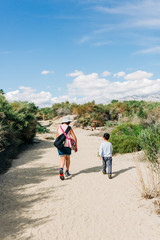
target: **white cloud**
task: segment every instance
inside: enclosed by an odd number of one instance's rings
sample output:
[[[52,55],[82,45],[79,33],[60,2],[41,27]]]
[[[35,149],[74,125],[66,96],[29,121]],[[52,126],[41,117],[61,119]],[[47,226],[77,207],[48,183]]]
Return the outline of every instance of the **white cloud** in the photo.
[[[65,76],[75,77],[78,76],[83,75],[83,72],[81,71],[76,70],[72,73],[70,73]]]
[[[50,92],[40,91],[42,92],[36,92],[36,90],[29,87],[20,86],[18,90],[14,91],[7,92],[5,95],[7,100],[11,102],[16,101],[24,101],[33,102],[38,106],[44,107],[47,106],[51,106],[52,104],[52,96]]]
[[[132,42],[136,47],[137,45],[141,46],[142,40],[143,42],[143,46],[146,45],[146,41],[143,41],[144,36],[146,40],[148,36],[154,35],[150,33],[151,30],[160,29],[160,0],[148,0],[136,1],[138,0],[131,1],[127,0],[122,2],[120,1],[113,1],[110,5],[104,0],[93,6],[90,9],[94,10],[98,16],[100,15],[98,23],[93,21],[94,25],[92,25],[91,31],[87,31],[85,35],[78,41],[81,44],[88,43],[92,46],[97,47],[101,47],[105,45],[111,44],[115,44],[116,41],[123,42],[121,40],[128,45]],[[148,47],[153,47],[155,41],[150,41]],[[139,36],[138,38],[132,33],[136,33],[139,32]],[[143,28],[146,31],[138,31]],[[93,29],[93,26],[95,26],[95,29]],[[106,15],[106,20],[104,19]]]
[[[67,101],[72,102],[77,102],[77,101],[76,97],[73,97],[68,95],[57,97],[53,97],[51,93],[49,92],[42,91],[38,92],[30,87],[19,86],[18,90],[7,92],[5,95],[6,99],[11,102],[16,101],[26,101],[35,103],[36,106],[43,107],[50,107],[55,103]]]
[[[119,81],[113,82],[109,81],[104,78],[100,78],[97,73],[92,73],[87,75],[83,74],[79,76],[75,77],[75,78],[72,83],[68,85],[69,96],[76,96],[78,101],[81,102],[85,102],[94,100],[98,103],[104,103],[110,100],[123,98],[128,96],[153,94],[159,92],[160,86],[160,79],[153,80],[147,79],[154,75],[154,74],[141,71],[136,71],[138,72],[131,73],[125,76],[123,81]]]
[[[113,4],[108,4],[104,2],[103,4],[97,4],[93,9],[97,12],[103,16],[107,16],[107,19],[111,18],[111,21],[107,20],[99,23],[97,29],[93,32],[89,34],[91,39],[97,35],[98,40],[100,38],[102,42],[108,41],[116,42],[114,32],[116,35],[117,39],[123,39],[123,44],[125,41],[127,45],[133,43],[136,47],[137,43],[140,47],[143,40],[143,46],[147,44],[143,39],[145,36],[145,39],[152,35],[151,30],[160,30],[160,0],[148,0],[136,1],[138,0],[132,1],[127,0],[122,2],[120,1],[113,1]],[[154,45],[154,41],[150,40],[148,44],[148,48],[152,48]],[[138,38],[131,33],[135,33],[139,32],[140,33]],[[143,28],[146,31],[138,31]],[[112,21],[113,19],[114,17],[114,21]],[[107,33],[110,32],[110,34]],[[123,36],[122,34],[123,31]]]
[[[152,16],[153,18],[154,20],[155,18],[160,16],[160,2],[156,0],[144,0],[142,1],[137,1],[139,2],[133,1],[131,4],[131,1],[125,1],[123,4],[118,2],[117,3],[114,7],[110,7],[100,6],[95,7],[95,11],[96,10],[100,12],[111,14],[127,15],[132,16],[136,16],[140,18],[140,19],[144,19],[146,17],[147,19]],[[149,21],[148,23],[150,24]]]
[[[101,75],[105,77],[110,75],[111,73],[108,71],[104,71],[104,73],[103,71]]]
[[[91,73],[87,75],[80,71],[77,70],[67,76],[73,77],[72,83],[67,85],[66,88],[69,92],[65,95],[61,96],[54,96],[49,92],[42,91],[38,92],[30,87],[21,86],[17,90],[8,92],[5,94],[6,98],[10,101],[23,101],[34,102],[37,106],[42,107],[52,106],[54,103],[67,101],[72,102],[83,103],[95,100],[96,103],[105,103],[113,99],[119,99],[135,95],[146,95],[159,93],[160,85],[160,79],[150,79],[153,75],[153,73],[149,73],[144,71],[138,71],[130,73],[124,76],[123,74],[124,79],[121,79],[121,81],[113,81],[115,82],[109,80],[104,77],[100,77],[97,73]],[[109,76],[109,72],[105,71],[105,74]]]
[[[137,54],[148,54],[152,53],[156,54],[160,54],[160,46],[158,46],[154,47],[148,48],[134,53]]]
[[[91,36],[84,36],[79,40],[79,44],[82,44],[88,42],[90,40]]]
[[[139,71],[141,70],[134,72],[129,74],[124,77],[124,79],[128,80],[131,81],[129,80],[133,81],[137,80],[141,80],[145,79],[150,78],[153,76],[153,73],[148,73],[144,71]]]
[[[68,101],[71,103],[72,102],[78,102],[77,98],[76,97],[72,97],[68,95],[64,95],[64,96],[57,97],[53,97],[52,100],[53,103],[58,103]]]
[[[92,46],[97,47],[99,47],[111,44],[113,42],[109,41],[103,41],[101,42],[96,42],[92,44]]]
[[[40,73],[43,75],[53,74],[55,72],[53,71],[44,70]]]
[[[160,18],[152,18],[154,19],[150,18],[152,19],[148,18],[150,19],[138,20],[136,21],[135,24],[138,28],[138,26],[143,27],[158,28],[160,27]]]
[[[121,72],[123,71],[116,73],[112,76],[117,77],[119,77],[117,78],[125,76],[125,72]]]

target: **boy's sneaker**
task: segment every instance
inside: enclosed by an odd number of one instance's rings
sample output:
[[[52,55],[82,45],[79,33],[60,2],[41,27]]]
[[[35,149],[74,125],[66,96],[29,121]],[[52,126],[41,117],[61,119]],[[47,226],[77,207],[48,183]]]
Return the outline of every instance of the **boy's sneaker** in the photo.
[[[111,179],[112,179],[112,175],[110,174],[108,174],[108,178]]]
[[[70,174],[68,170],[65,171],[65,176],[68,177],[70,176]]]
[[[102,171],[103,174],[106,174],[106,171]]]
[[[60,179],[63,180],[64,180],[63,170],[61,169],[59,173],[60,175]]]

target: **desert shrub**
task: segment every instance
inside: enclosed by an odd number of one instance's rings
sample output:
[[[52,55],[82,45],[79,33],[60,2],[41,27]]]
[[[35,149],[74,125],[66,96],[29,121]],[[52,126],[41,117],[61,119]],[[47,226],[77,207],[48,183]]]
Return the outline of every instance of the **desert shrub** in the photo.
[[[54,117],[54,113],[52,108],[47,107],[45,108],[38,109],[37,114],[36,112],[36,116],[37,120],[49,120],[53,118]]]
[[[160,128],[159,126],[155,124],[156,125],[152,125],[152,127],[148,127],[148,128],[141,131],[138,138],[139,144],[147,157],[151,162],[153,162],[157,160],[159,155],[160,147]]]
[[[45,128],[47,127],[42,126],[39,124],[37,124],[36,128],[36,132],[41,134],[45,133],[49,133],[49,129]]]
[[[17,147],[23,143],[21,139],[19,139],[14,131],[10,130],[5,131],[1,130],[0,133],[0,150],[2,150],[6,149],[11,146],[14,146],[14,148],[19,148]]]
[[[134,159],[137,175],[139,182],[138,189],[140,190],[142,197],[144,197],[146,199],[154,199],[153,203],[155,208],[155,212],[159,215],[160,215],[160,172],[157,164],[156,168],[155,169],[153,162],[149,161],[148,158],[147,158],[145,162],[141,162],[141,155],[138,156],[140,157],[134,157]]]
[[[117,100],[112,100],[112,102],[108,104],[95,104],[94,101],[83,104],[69,103],[68,101],[54,104],[51,108],[44,108],[48,111],[42,113],[43,109],[39,110],[37,115],[38,119],[51,119],[53,115],[53,117],[66,115],[71,114],[77,115],[79,117],[76,119],[82,119],[77,122],[77,126],[88,126],[86,125],[92,126],[94,121],[96,122],[96,126],[104,126],[106,123],[106,121],[118,121],[121,115],[122,120],[125,119],[125,122],[131,122],[136,116],[142,124],[145,125],[151,122],[155,123],[159,121],[160,111],[160,103],[153,103],[142,101],[136,101],[136,100],[120,102]]]
[[[16,156],[20,149],[22,149],[22,145],[26,143],[32,142],[33,139],[36,133],[36,125],[37,121],[35,117],[35,115],[37,111],[37,107],[32,103],[23,102],[19,102],[9,103],[5,98],[4,94],[0,94],[0,173],[1,173],[8,169],[9,166],[11,166],[11,160],[8,160]]]
[[[120,154],[132,152],[140,150],[140,146],[138,142],[138,136],[142,129],[142,126],[140,125],[136,125],[129,123],[125,124],[122,124],[118,126],[111,132],[111,136],[110,140],[113,145],[113,153],[120,153]]]
[[[157,198],[154,202],[155,210],[157,214],[160,214],[160,163],[159,159],[160,153],[160,126],[157,124],[153,124],[149,127],[148,127],[140,132],[138,139],[139,140],[139,144],[144,152],[146,157],[147,167],[149,174],[146,170],[147,174],[146,178],[138,166],[138,175],[141,185],[142,192],[142,196],[146,198]],[[148,182],[144,180],[148,178]],[[137,165],[136,168],[137,170]]]
[[[32,103],[24,102],[16,102],[17,106],[15,110],[13,103],[12,105],[14,117],[10,123],[10,127],[15,131],[19,139],[23,139],[21,140],[25,143],[28,143],[32,141],[36,133],[36,125],[37,123],[35,115],[37,111],[37,107]]]
[[[105,123],[105,127],[114,127],[118,125],[118,122],[116,121],[108,121]]]
[[[90,122],[91,120],[89,115],[87,116],[88,115],[84,116],[86,115],[83,116],[79,118],[78,117],[77,124],[79,126],[80,126],[84,127],[90,125]]]
[[[140,107],[137,112],[137,116],[140,118],[145,119],[147,118],[147,112],[141,107]]]
[[[0,124],[1,142],[1,146],[9,146],[13,144],[13,140],[18,143],[27,143],[32,141],[35,135],[36,131],[36,122],[37,122],[35,117],[36,107],[34,104],[25,102],[16,102],[11,104],[6,100],[4,96],[0,95],[0,113],[1,111],[0,118]]]
[[[141,121],[144,126],[144,127],[148,127],[155,124],[160,124],[160,105],[159,107],[155,105],[155,107],[151,105],[149,105],[147,111],[147,118],[146,118]]]
[[[73,113],[71,112],[72,106],[73,105],[75,104],[71,104],[67,101],[66,102],[58,103],[54,103],[56,104],[52,105],[51,111],[52,109],[52,114],[50,116],[52,115],[52,118],[58,116],[62,116],[67,115]]]
[[[131,109],[129,106],[127,101],[123,102],[119,102],[118,100],[113,100],[110,104],[106,105],[106,109],[107,108],[109,112],[110,120],[118,120],[118,115],[121,114],[124,116],[130,116],[132,114],[132,110]]]

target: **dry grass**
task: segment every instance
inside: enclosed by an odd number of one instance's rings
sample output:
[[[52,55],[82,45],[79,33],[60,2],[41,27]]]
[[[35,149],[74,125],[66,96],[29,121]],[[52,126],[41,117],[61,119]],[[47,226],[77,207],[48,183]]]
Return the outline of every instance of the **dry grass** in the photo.
[[[136,159],[134,159],[136,169],[138,178],[140,185],[140,190],[142,197],[144,197],[146,199],[150,199],[155,198],[154,204],[155,206],[155,210],[157,214],[160,214],[160,171],[159,167],[153,165],[150,161],[146,160],[146,162],[140,162],[138,158]],[[142,167],[141,165],[143,165],[143,169]]]
[[[154,201],[155,211],[159,216],[160,214],[160,199]]]

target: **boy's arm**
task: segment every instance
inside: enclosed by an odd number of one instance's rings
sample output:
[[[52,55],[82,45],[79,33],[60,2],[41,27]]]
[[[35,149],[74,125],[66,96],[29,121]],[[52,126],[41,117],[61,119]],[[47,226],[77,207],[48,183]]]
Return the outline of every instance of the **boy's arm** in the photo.
[[[102,143],[100,146],[99,153],[99,157],[101,161],[102,158]]]
[[[113,153],[113,146],[111,142],[111,150]]]

